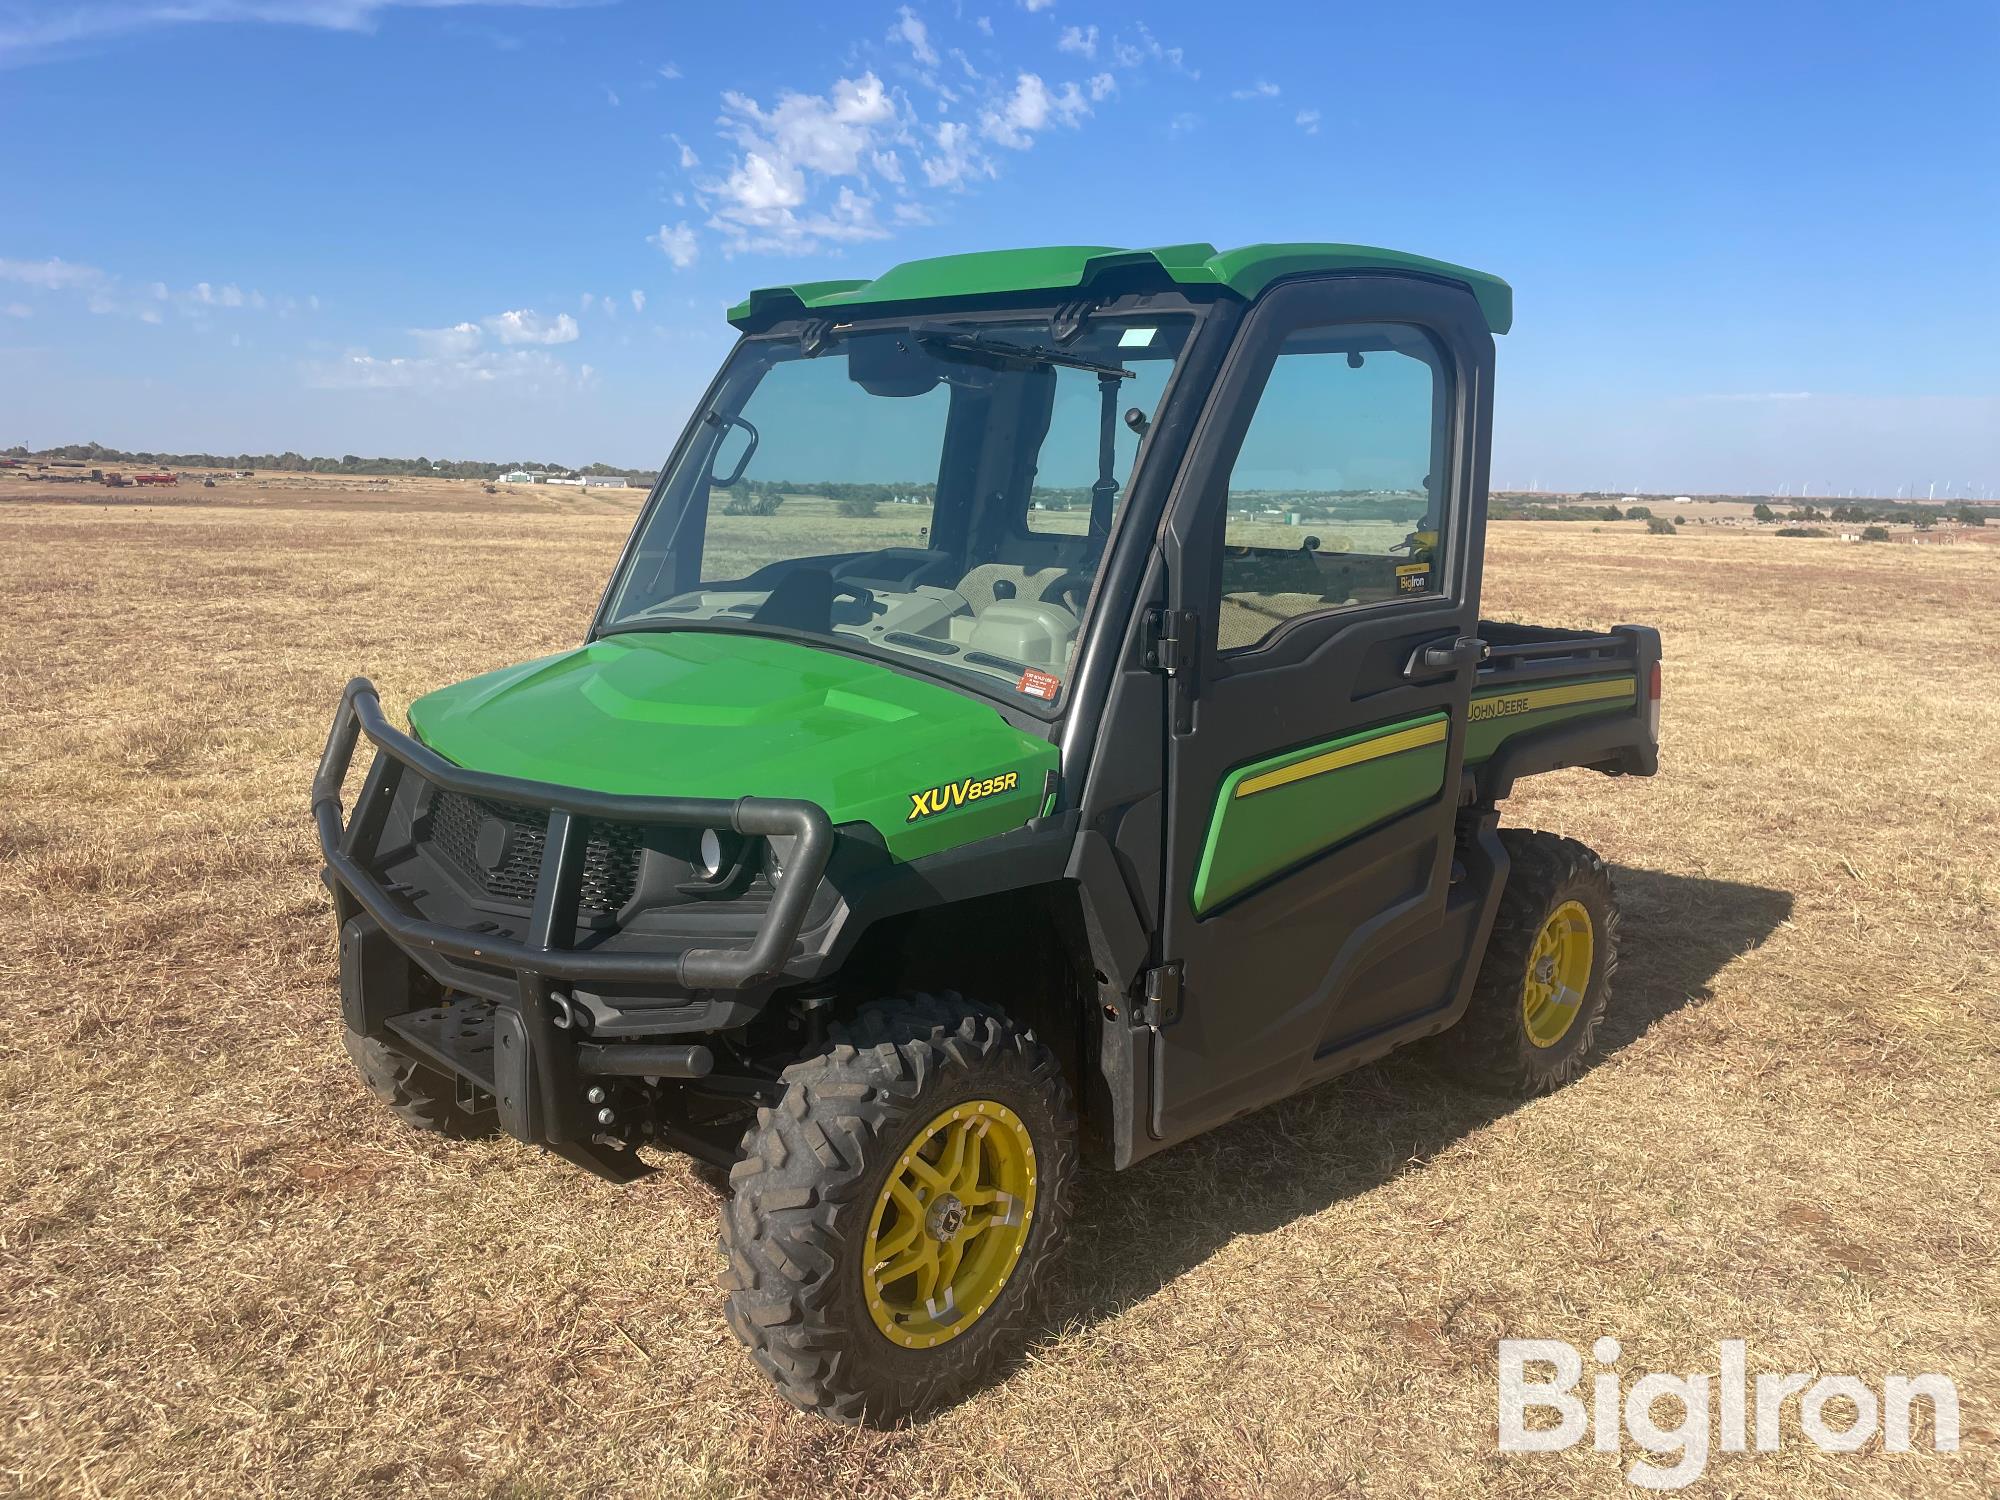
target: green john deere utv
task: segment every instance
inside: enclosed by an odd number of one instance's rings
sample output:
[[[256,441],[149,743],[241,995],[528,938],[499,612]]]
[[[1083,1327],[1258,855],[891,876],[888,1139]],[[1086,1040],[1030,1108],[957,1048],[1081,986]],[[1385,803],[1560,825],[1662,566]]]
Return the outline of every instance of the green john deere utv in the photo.
[[[1061,1247],[1083,1159],[1118,1168],[1426,1035],[1476,1080],[1533,1093],[1570,1079],[1590,1056],[1616,958],[1617,911],[1605,863],[1569,839],[1498,828],[1498,805],[1522,775],[1575,765],[1644,776],[1657,768],[1659,637],[1641,626],[1596,635],[1479,619],[1495,336],[1510,325],[1510,288],[1486,274],[1354,245],[1286,246],[1061,247],[920,260],[875,278],[759,290],[729,315],[742,334],[663,468],[580,647],[420,696],[398,730],[364,679],[346,688],[312,792],[338,930],[344,1041],[369,1086],[414,1127],[504,1131],[620,1181],[647,1171],[642,1150],[679,1149],[729,1170],[721,1233],[730,1325],[790,1402],[841,1420],[895,1421],[963,1391],[1019,1336]],[[374,753],[349,813],[341,788],[362,735]]]

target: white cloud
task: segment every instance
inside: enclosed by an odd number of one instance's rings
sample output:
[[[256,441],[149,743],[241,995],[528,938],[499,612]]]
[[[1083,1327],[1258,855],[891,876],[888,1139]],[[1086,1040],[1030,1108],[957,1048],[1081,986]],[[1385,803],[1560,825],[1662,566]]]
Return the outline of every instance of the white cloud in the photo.
[[[110,37],[192,23],[267,23],[355,33],[373,33],[383,12],[397,7],[442,8],[470,4],[552,9],[591,4],[595,0],[83,0],[79,3],[43,7],[41,15],[14,4],[0,11],[0,64],[29,61]]]
[[[960,188],[970,179],[997,175],[990,159],[978,149],[969,126],[959,122],[947,120],[939,123],[931,134],[937,149],[935,154],[921,157],[920,163],[927,185],[936,188]]]
[[[427,329],[410,329],[409,335],[434,356],[463,356],[481,347],[483,335],[480,326],[470,322],[461,322],[450,327]]]
[[[632,308],[635,313],[644,311],[646,303],[646,295],[644,291],[639,289],[633,289],[629,295]]]
[[[1200,78],[1199,71],[1186,66],[1183,48],[1163,46],[1143,22],[1134,22],[1136,38],[1129,40],[1122,36],[1114,39],[1110,48],[1111,58],[1115,65],[1127,69],[1137,68],[1149,61],[1163,63],[1172,70],[1194,79]]]
[[[660,66],[657,70],[658,76],[669,81],[675,81],[681,79],[683,75],[679,67],[671,61]]]
[[[1056,123],[1074,127],[1090,110],[1076,84],[1067,82],[1060,92],[1052,93],[1037,74],[1021,73],[1017,78],[1015,90],[1000,107],[983,111],[981,119],[982,134],[1009,149],[1024,150],[1031,146],[1034,135]]]
[[[939,55],[929,41],[927,25],[907,6],[899,7],[897,23],[889,31],[890,40],[900,40],[909,46],[917,63],[924,66],[935,66],[939,61]]]
[[[931,222],[934,193],[962,191],[996,176],[1007,151],[1026,151],[1048,130],[1081,128],[1098,107],[1120,95],[1118,80],[1109,67],[1076,81],[1051,80],[1025,68],[984,74],[955,42],[992,29],[991,18],[921,7],[917,0],[896,5],[887,41],[900,58],[905,47],[916,68],[903,67],[892,85],[870,69],[839,77],[819,93],[781,87],[773,98],[723,91],[717,126],[722,152],[703,147],[706,164],[680,136],[668,137],[689,177],[685,197],[702,216],[654,238],[679,266],[694,262],[700,241],[710,241],[725,254],[760,252],[807,253],[827,242],[844,245],[886,237],[902,225]],[[1108,39],[1100,26],[1079,24],[1051,29],[1059,50],[1074,57],[1103,60]],[[1135,67],[1152,63],[1184,69],[1179,50],[1164,47],[1143,24],[1124,28],[1139,40],[1120,40]],[[1044,11],[1053,0],[1026,0]]]
[[[192,290],[193,300],[205,306],[239,308],[245,305],[245,297],[240,288],[231,283],[218,289],[207,282],[199,282]]]
[[[525,394],[554,394],[587,388],[595,377],[591,366],[585,364],[575,370],[542,350],[480,351],[467,354],[435,354],[377,357],[364,350],[351,350],[336,360],[309,362],[301,369],[306,385],[323,390],[381,390],[436,394],[471,389],[504,389]]]
[[[1232,90],[1230,98],[1240,101],[1276,97],[1282,92],[1280,86],[1260,78],[1249,87]]]
[[[725,92],[723,124],[740,153],[725,179],[700,185],[714,204],[708,224],[723,234],[730,251],[762,249],[806,250],[821,240],[850,241],[878,238],[885,233],[875,219],[876,199],[863,189],[879,176],[892,146],[910,138],[908,111],[871,71],[857,78],[837,80],[829,96],[784,92],[770,109],[738,91]],[[838,187],[831,201],[813,201],[822,188],[841,178],[855,179]]]
[[[655,235],[648,237],[649,241],[657,246],[676,269],[688,269],[698,260],[698,248],[695,232],[684,222],[672,227],[662,224]],[[635,306],[643,307],[643,294],[634,292]]]
[[[831,175],[854,175],[861,156],[882,128],[893,124],[898,112],[882,81],[869,71],[857,79],[837,79],[830,98],[785,92],[775,107],[766,111],[752,99],[733,91],[724,94],[725,109],[737,119],[735,134],[739,144],[749,151],[764,153],[785,168],[800,167]]]
[[[0,308],[0,314],[14,319],[26,319],[33,316],[33,309],[23,302],[11,302]]]
[[[63,261],[59,258],[52,257],[41,261],[0,259],[0,280],[15,281],[45,290],[86,289],[104,284],[109,278],[105,272],[96,267]]]
[[[608,85],[601,85],[609,106],[615,108],[620,106],[621,102],[619,94]]]
[[[483,320],[484,328],[502,343],[508,345],[554,345],[575,341],[581,334],[575,318],[564,312],[549,320],[533,310],[517,309],[496,314]]]
[[[590,311],[596,301],[595,294],[586,292],[580,295],[580,310],[586,313]]]
[[[1321,121],[1321,111],[1316,108],[1301,109],[1295,116],[1294,124],[1308,135],[1315,135],[1319,133]]]
[[[206,327],[210,312],[266,311],[274,304],[260,291],[232,283],[199,282],[180,292],[157,280],[136,287],[127,285],[119,275],[99,268],[52,257],[41,260],[0,259],[0,282],[17,282],[45,294],[77,296],[87,311],[98,316],[132,317],[151,324],[161,324],[165,310],[176,310],[200,327]],[[282,312],[296,306],[288,297],[277,301]]]
[[[1020,0],[1023,9],[1033,13],[1048,9],[1052,6],[1055,0]]]
[[[1689,399],[1700,401],[1747,402],[1783,402],[1812,400],[1814,393],[1806,391],[1774,391],[1768,392],[1720,393],[1701,393]]]

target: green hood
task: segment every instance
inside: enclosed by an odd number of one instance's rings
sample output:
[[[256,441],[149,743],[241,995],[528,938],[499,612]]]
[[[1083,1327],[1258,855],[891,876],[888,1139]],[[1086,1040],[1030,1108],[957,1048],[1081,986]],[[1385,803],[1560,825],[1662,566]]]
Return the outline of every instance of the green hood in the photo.
[[[556,656],[493,672],[425,695],[409,706],[410,726],[429,747],[467,769],[613,793],[731,799],[747,796],[806,799],[821,805],[835,824],[865,820],[879,830],[893,855],[906,860],[1019,826],[1038,812],[1044,773],[1058,761],[1054,745],[1011,727],[994,708],[972,697],[844,655],[758,636],[684,631],[617,635]]]

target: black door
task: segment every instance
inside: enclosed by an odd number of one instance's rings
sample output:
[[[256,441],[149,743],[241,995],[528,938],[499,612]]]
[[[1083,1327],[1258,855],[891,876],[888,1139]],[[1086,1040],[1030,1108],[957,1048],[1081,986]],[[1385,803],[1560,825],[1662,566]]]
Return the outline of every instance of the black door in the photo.
[[[1493,344],[1468,291],[1409,278],[1357,277],[1285,284],[1253,309],[1212,396],[1171,504],[1163,539],[1170,593],[1191,658],[1171,694],[1163,954],[1181,965],[1179,996],[1155,1037],[1153,1134],[1175,1140],[1284,1094],[1346,1053],[1448,1003],[1459,959],[1446,924],[1465,717],[1474,664]]]

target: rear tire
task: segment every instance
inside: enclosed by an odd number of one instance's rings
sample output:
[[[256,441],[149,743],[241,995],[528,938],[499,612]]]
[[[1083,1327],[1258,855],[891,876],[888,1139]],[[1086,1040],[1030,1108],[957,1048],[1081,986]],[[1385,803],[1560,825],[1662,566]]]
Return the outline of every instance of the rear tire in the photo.
[[[786,1068],[781,1102],[760,1110],[730,1177],[734,1193],[721,1214],[728,1324],[789,1403],[844,1423],[892,1424],[954,1398],[988,1374],[1013,1345],[1065,1240],[1077,1160],[1074,1111],[1057,1059],[1034,1035],[994,1012],[947,993],[870,1004],[851,1023],[833,1028],[829,1050]]]
[[[1467,1011],[1457,1025],[1439,1039],[1443,1061],[1455,1073],[1476,1086],[1527,1096],[1547,1093],[1577,1077],[1591,1062],[1617,964],[1618,908],[1608,865],[1593,851],[1574,840],[1543,832],[1510,829],[1500,832],[1511,865],[1489,942]]]
[[[345,1029],[342,1044],[359,1071],[367,1087],[410,1127],[426,1132],[461,1137],[489,1133],[492,1117],[468,1114],[455,1104],[455,1088],[449,1079],[382,1042]]]

